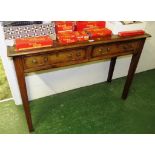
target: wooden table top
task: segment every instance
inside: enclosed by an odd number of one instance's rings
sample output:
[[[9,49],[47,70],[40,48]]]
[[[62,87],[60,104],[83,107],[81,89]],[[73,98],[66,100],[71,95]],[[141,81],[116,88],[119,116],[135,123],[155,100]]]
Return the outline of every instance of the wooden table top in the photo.
[[[50,51],[50,52],[59,50],[70,49],[79,47],[83,47],[93,45],[103,44],[106,43],[104,44],[115,42],[127,41],[139,39],[150,37],[151,37],[151,35],[146,33],[143,35],[141,35],[129,37],[121,37],[117,35],[114,35],[106,37],[99,38],[93,39],[93,41],[88,40],[90,41],[80,42],[73,43],[71,44],[63,45],[56,41],[54,41],[53,46],[45,48],[44,46],[44,48],[40,48],[28,50],[20,51],[21,52],[17,51],[16,51],[14,46],[8,46],[7,49],[7,53],[8,57],[13,57],[25,55],[32,54],[48,52]]]

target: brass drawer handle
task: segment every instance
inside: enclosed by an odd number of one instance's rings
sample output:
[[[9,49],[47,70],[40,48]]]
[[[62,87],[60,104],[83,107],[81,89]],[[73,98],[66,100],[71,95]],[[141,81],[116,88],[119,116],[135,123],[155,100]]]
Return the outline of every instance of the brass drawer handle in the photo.
[[[68,58],[73,61],[76,59],[74,59],[72,54],[70,54],[69,56],[68,54]]]
[[[109,46],[107,49],[107,52],[111,51],[110,50]]]
[[[80,51],[79,53],[76,53],[77,58],[78,57],[82,56],[81,55]]]
[[[102,52],[102,49],[99,49],[99,52]]]
[[[33,64],[36,64],[37,62],[36,58],[35,60],[34,58],[32,61]]]
[[[106,54],[104,53],[107,52],[102,49],[97,50],[102,54]]]
[[[47,62],[48,61],[48,57],[44,57],[44,62]]]

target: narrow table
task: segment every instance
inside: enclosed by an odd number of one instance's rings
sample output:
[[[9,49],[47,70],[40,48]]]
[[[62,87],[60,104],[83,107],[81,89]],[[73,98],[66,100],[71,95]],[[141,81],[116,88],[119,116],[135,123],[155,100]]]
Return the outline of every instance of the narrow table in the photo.
[[[8,46],[7,50],[8,54],[8,57],[12,57],[14,63],[15,69],[22,100],[26,118],[28,126],[30,132],[34,130],[32,122],[30,108],[28,98],[26,85],[25,80],[26,73],[34,72],[38,71],[51,69],[54,68],[58,68],[62,69],[66,66],[72,66],[78,64],[85,64],[92,61],[96,62],[99,60],[111,59],[108,76],[107,82],[111,82],[116,61],[117,57],[125,55],[132,55],[132,57],[122,95],[122,99],[126,99],[128,95],[129,89],[133,80],[134,74],[141,55],[142,51],[146,38],[151,36],[148,34],[143,34],[145,35],[140,35],[132,37],[121,37],[114,35],[108,37],[98,38],[84,42],[80,42],[66,45],[62,45],[55,41],[52,47],[42,48],[30,50],[27,50],[19,52],[16,51],[14,46]]]

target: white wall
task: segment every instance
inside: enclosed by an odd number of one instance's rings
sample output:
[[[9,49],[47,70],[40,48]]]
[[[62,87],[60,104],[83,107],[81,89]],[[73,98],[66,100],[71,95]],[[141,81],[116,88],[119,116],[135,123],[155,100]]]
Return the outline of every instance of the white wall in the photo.
[[[146,32],[151,34],[152,37],[147,39],[147,40],[144,46],[141,58],[140,59],[139,66],[138,64],[137,72],[145,71],[147,70],[154,69],[155,67],[155,21],[153,22],[147,22],[146,28]]]
[[[2,60],[4,69],[7,76],[8,81],[9,83],[13,98],[14,98],[16,104],[21,104],[22,102],[19,90],[16,76],[14,68],[13,61],[9,58],[7,56],[7,50],[4,38],[3,28],[2,27],[0,22],[0,56]]]
[[[33,73],[26,77],[26,81],[29,99],[30,100],[31,100],[58,93],[73,89],[98,83],[105,81],[107,79],[107,75],[109,66],[109,61],[101,61],[103,62],[94,63],[72,67],[68,67],[62,70],[51,70],[51,72],[48,71]],[[137,70],[137,72],[139,72],[155,68],[155,55],[154,51],[155,47],[154,42],[155,44],[155,31],[154,26],[155,28],[155,22],[147,22],[146,31],[152,35],[152,38],[147,39]],[[15,100],[16,104],[21,104],[21,100],[19,91],[16,78],[15,73],[14,67],[11,59],[6,57],[6,47],[4,42],[4,38],[0,38],[0,44],[2,55],[4,66],[5,67],[12,93]],[[131,59],[131,56],[124,56],[126,57],[122,57],[117,60],[113,78],[117,78],[119,77],[126,76],[128,71],[129,64]],[[2,30],[0,30],[0,33],[2,33]]]

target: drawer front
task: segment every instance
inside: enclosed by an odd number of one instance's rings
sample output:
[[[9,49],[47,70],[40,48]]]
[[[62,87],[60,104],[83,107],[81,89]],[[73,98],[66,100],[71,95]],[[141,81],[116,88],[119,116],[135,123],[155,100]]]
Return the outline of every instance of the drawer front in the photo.
[[[24,56],[23,58],[24,68],[26,71],[30,69],[31,70],[38,70],[40,68],[45,68],[50,66],[51,65],[61,66],[65,66],[71,64],[75,64],[81,61],[86,59],[86,50],[84,49],[77,49],[75,50],[67,50],[59,52],[54,53],[46,54],[31,56]]]
[[[124,52],[122,53],[128,52],[132,52],[132,53],[136,52],[136,49],[137,51],[139,41],[133,41],[131,42],[126,42],[118,43],[112,44],[114,43],[107,45],[102,45],[94,47],[93,51],[92,52],[92,57],[96,57],[100,56],[105,55],[116,53],[120,53]]]
[[[131,52],[135,53],[138,47],[139,41],[131,41],[133,42],[120,43],[118,46],[118,51],[121,52]]]
[[[26,69],[33,68],[45,65],[48,63],[48,56],[46,55],[38,55],[34,56],[26,56],[23,58],[24,68]]]
[[[79,49],[75,50],[70,50],[58,52],[53,54],[49,55],[49,63],[52,64],[64,63],[66,62],[75,61],[82,60],[86,58],[86,50],[84,49]]]

